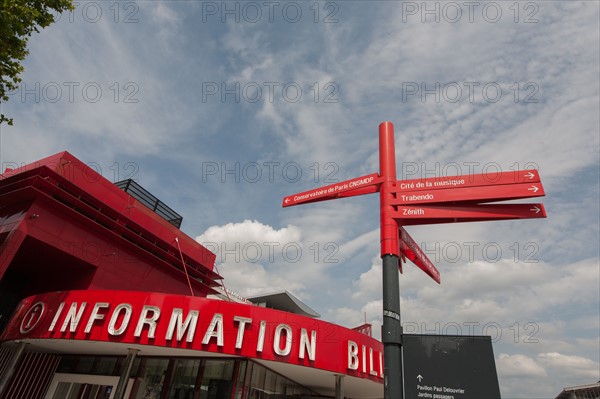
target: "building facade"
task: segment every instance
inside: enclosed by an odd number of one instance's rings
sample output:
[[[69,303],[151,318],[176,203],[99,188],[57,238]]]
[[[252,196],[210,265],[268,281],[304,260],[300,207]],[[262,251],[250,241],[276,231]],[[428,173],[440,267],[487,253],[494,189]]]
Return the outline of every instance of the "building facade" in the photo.
[[[0,398],[95,398],[101,399],[142,398],[313,398],[322,397],[383,398],[383,345],[366,334],[317,319],[316,313],[289,294],[257,298],[256,302],[278,304],[279,310],[242,300],[230,301],[214,297],[230,297],[221,285],[222,278],[214,270],[215,255],[180,230],[182,217],[133,181],[112,183],[69,153],[63,152],[33,163],[6,170],[0,180]]]

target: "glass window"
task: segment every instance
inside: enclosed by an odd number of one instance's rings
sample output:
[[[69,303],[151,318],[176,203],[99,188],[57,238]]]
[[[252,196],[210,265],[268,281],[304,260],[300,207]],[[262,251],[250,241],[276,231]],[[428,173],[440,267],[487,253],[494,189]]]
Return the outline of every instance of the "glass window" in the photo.
[[[80,374],[93,374],[93,369],[95,361],[95,357],[89,356],[85,356],[87,357],[82,357],[80,358],[75,370],[75,373]]]
[[[86,389],[85,384],[78,383],[74,383],[71,385],[71,389],[69,395],[65,398],[70,399],[76,399],[84,393],[85,387]]]
[[[214,399],[229,398],[231,397],[233,382],[232,378],[235,364],[235,360],[205,360],[200,389],[200,399]]]
[[[61,358],[58,366],[56,372],[59,373],[74,373],[74,371],[78,362],[79,357],[73,356],[61,356]]]
[[[263,388],[268,394],[272,394],[277,393],[276,390],[276,380],[277,374],[274,373],[270,370],[266,370],[266,374],[265,381]]]
[[[116,357],[98,357],[94,366],[93,374],[98,375],[116,375],[115,370],[118,360]]]
[[[252,399],[260,399],[264,397],[263,390],[265,382],[266,368],[256,363],[253,363],[252,371],[251,386],[249,398]]]
[[[186,360],[188,359],[176,359],[174,362],[169,390],[167,398],[178,399],[194,399],[194,392],[195,392],[198,375],[202,360],[198,359]]]
[[[68,393],[71,386],[71,383],[67,382],[59,382],[57,387],[54,392],[53,399],[59,399],[66,398]]]
[[[135,378],[129,399],[215,399],[228,398],[271,399],[292,397],[302,395],[310,396],[315,393],[254,361],[239,359],[197,358],[158,358],[136,357],[129,378]],[[62,356],[56,372],[65,373],[118,376],[123,364],[125,357],[121,356]],[[55,398],[66,399],[73,395],[80,399],[106,399],[111,395],[112,386],[93,386],[89,384],[72,384],[62,385],[58,386]]]
[[[254,362],[249,362],[252,376],[248,399],[268,399],[294,397],[304,396],[304,395],[312,397],[315,393],[308,389],[290,380],[285,377]]]
[[[169,359],[153,358],[143,358],[141,362],[130,398],[135,399],[159,399],[162,391],[167,368],[169,363]]]
[[[251,374],[251,369],[252,363],[245,360],[238,360],[238,369],[236,382],[235,395],[234,394],[235,399],[239,399],[246,398],[249,390]]]
[[[100,375],[118,375],[118,366],[120,358],[119,357],[105,356],[62,356],[56,372],[61,373]]]
[[[277,374],[276,377],[275,393],[280,394],[286,394],[286,382],[288,382],[287,378]]]
[[[145,358],[137,356],[139,357],[136,357],[133,363],[132,367],[130,371],[129,378],[135,378],[138,374],[141,362],[141,361]],[[121,369],[121,365],[119,365],[119,373]]]

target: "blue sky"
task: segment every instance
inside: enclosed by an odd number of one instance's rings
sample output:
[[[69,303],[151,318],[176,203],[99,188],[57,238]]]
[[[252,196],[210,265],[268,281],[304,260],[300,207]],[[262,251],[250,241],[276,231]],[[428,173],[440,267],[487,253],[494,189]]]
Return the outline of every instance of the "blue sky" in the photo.
[[[441,270],[441,286],[410,264],[401,277],[402,317],[407,331],[492,335],[503,398],[543,398],[556,396],[563,387],[600,380],[599,161],[599,20],[599,2],[451,2],[339,1],[323,2],[81,1],[73,12],[31,39],[22,84],[1,111],[15,119],[15,127],[1,126],[0,159],[3,167],[29,162],[66,149],[113,181],[132,177],[184,216],[183,231],[217,251],[217,265],[227,287],[245,296],[287,288],[329,320],[352,328],[366,319],[377,327],[381,322],[378,196],[374,195],[281,209],[282,196],[378,171],[378,124],[388,119],[395,124],[398,178],[538,168],[546,191],[547,219],[412,227],[407,229]]]

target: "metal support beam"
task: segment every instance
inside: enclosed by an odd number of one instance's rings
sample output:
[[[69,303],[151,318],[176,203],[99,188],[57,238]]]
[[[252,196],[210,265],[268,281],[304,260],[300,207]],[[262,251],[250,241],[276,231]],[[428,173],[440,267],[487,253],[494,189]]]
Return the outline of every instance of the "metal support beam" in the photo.
[[[129,379],[129,375],[131,371],[133,364],[139,350],[135,349],[128,349],[128,353],[123,366],[122,369],[117,386],[115,390],[114,399],[123,399],[124,397],[127,386]]]
[[[344,375],[335,375],[335,399],[344,399]]]
[[[385,255],[382,257],[383,265],[383,328],[382,341],[384,345],[384,397],[387,399],[400,399],[404,398],[404,386],[402,364],[402,331],[400,313],[399,282],[399,274],[398,257],[394,255]]]
[[[400,313],[399,273],[399,256],[400,252],[399,237],[399,225],[392,215],[395,210],[393,204],[393,188],[396,181],[396,171],[394,133],[394,128],[392,122],[384,122],[379,125],[379,153],[380,175],[383,180],[380,190],[381,246],[383,293],[383,323],[382,340],[384,347],[384,399],[404,399],[404,386],[402,366],[402,331]]]

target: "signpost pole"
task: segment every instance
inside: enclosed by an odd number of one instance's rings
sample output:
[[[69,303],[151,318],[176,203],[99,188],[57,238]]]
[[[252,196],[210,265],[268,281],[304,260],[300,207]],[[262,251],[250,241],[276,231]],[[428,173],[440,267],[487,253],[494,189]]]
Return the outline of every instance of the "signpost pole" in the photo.
[[[380,175],[383,179],[380,190],[381,212],[381,246],[383,293],[383,322],[382,341],[384,345],[384,398],[389,399],[404,399],[404,385],[402,369],[402,331],[400,315],[399,270],[399,227],[397,221],[390,215],[395,211],[392,202],[394,197],[392,189],[396,180],[396,172],[394,138],[394,130],[392,122],[383,122],[379,126]]]
[[[379,176],[372,174],[284,197],[283,207],[379,192],[380,196],[380,225],[383,295],[383,317],[382,340],[384,347],[384,398],[389,399],[404,399],[403,350],[403,335],[400,313],[400,299],[399,272],[401,264],[400,255],[405,256],[440,284],[440,273],[403,227],[409,225],[538,218],[546,218],[546,213],[543,204],[485,204],[492,202],[541,196],[545,194],[537,171],[529,170],[498,173],[494,175],[483,174],[396,181],[396,168],[393,124],[385,121],[379,125]]]

